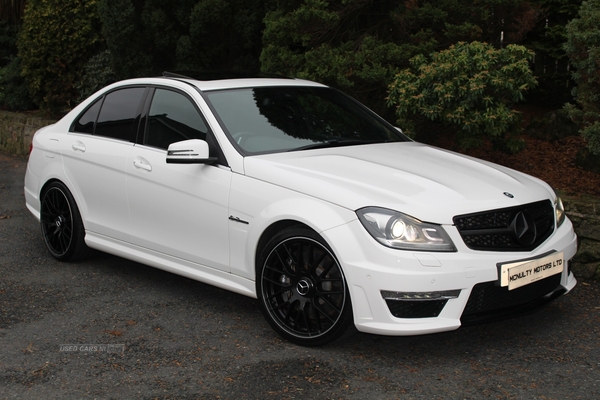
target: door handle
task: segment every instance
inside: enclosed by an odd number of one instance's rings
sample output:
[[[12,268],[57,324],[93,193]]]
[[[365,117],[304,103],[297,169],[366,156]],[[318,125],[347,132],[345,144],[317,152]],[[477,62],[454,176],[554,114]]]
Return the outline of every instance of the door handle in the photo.
[[[139,169],[144,170],[149,172],[152,171],[152,168],[149,162],[146,160],[142,158],[137,158],[133,160],[133,164],[136,169]]]
[[[85,152],[86,150],[86,146],[81,141],[77,141],[72,144],[72,148],[74,151]]]

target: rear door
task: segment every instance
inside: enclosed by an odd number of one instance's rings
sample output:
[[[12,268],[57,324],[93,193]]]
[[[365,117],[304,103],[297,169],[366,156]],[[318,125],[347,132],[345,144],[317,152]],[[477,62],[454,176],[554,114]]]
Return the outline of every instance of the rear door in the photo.
[[[209,129],[199,109],[189,94],[167,88],[157,88],[150,93],[151,100],[138,143],[131,151],[126,168],[128,176],[127,188],[132,224],[132,242],[137,245],[164,254],[221,270],[229,271],[228,201],[232,174],[230,168],[221,164],[212,165],[194,164],[166,164],[166,149],[171,143],[189,139],[209,139]]]
[[[75,195],[85,223],[86,230],[123,241],[129,241],[130,218],[128,208],[125,166],[131,151],[140,119],[143,102],[147,89],[143,87],[128,87],[115,90],[101,97],[95,102],[75,120],[65,141],[61,143],[65,172],[75,190]]]

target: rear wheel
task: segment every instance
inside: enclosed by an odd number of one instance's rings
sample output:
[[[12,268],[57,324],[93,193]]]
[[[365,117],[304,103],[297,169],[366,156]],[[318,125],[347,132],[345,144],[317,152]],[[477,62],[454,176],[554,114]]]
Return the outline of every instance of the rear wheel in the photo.
[[[40,222],[42,234],[46,245],[51,254],[57,259],[63,261],[78,259],[87,253],[88,249],[84,241],[85,231],[79,211],[71,193],[63,183],[57,181],[50,184],[44,191],[41,197],[41,213]]]
[[[273,328],[284,338],[300,345],[315,346],[326,344],[338,338],[345,332],[352,321],[352,308],[344,275],[339,263],[330,249],[321,237],[311,230],[303,227],[293,227],[284,230],[269,241],[261,255],[258,266],[257,289],[260,306],[265,316]]]

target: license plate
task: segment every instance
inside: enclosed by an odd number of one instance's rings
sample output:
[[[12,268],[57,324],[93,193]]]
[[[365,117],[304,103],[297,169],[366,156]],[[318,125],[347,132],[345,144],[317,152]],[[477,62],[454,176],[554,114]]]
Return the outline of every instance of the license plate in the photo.
[[[526,261],[510,263],[501,265],[500,285],[503,287],[508,287],[508,290],[512,290],[535,282],[550,276],[560,273],[564,270],[564,254],[561,252],[551,254],[542,258]]]

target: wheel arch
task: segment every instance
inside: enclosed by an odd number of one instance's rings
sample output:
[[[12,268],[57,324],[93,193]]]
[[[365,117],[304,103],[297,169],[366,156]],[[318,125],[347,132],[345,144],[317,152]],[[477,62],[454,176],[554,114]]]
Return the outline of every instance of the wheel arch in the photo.
[[[256,291],[261,311],[274,330],[286,339],[303,346],[320,346],[342,338],[354,332],[353,325],[353,308],[348,282],[339,259],[325,238],[319,232],[307,225],[293,220],[285,220],[273,224],[266,229],[260,240],[255,263],[256,273]],[[283,260],[276,249],[281,247],[289,249]],[[309,257],[297,255],[309,253]]]
[[[259,261],[263,251],[269,241],[279,232],[285,229],[295,226],[299,226],[304,227],[313,231],[317,233],[313,228],[301,222],[296,220],[287,219],[285,220],[281,220],[273,223],[264,230],[261,235],[257,243],[255,252],[254,263],[254,269],[255,277],[258,278],[259,268]]]
[[[63,184],[70,193],[78,209],[84,229],[87,225],[86,220],[82,211],[82,206],[81,202],[76,193],[67,179],[64,180],[57,177],[51,177],[44,182],[40,188],[38,195],[38,199],[40,203],[41,208],[41,200],[44,194],[48,189],[48,188],[52,183],[57,182]]]

